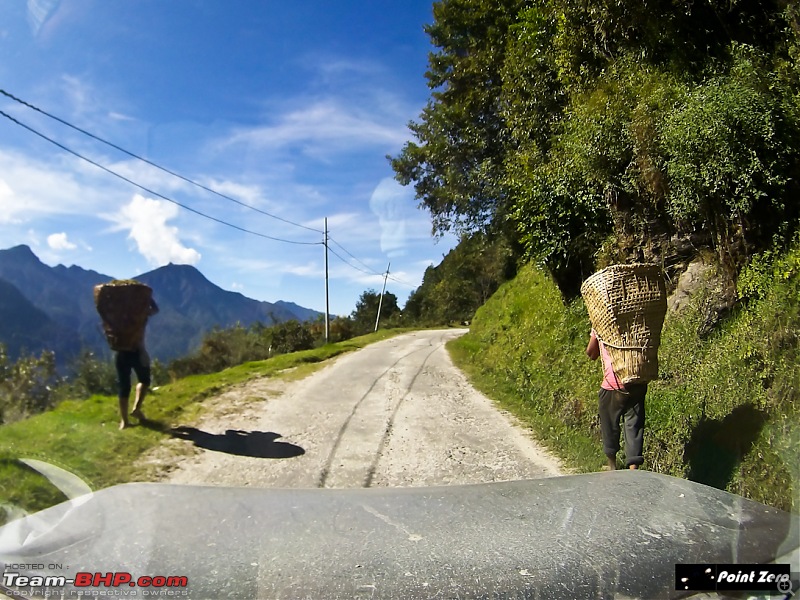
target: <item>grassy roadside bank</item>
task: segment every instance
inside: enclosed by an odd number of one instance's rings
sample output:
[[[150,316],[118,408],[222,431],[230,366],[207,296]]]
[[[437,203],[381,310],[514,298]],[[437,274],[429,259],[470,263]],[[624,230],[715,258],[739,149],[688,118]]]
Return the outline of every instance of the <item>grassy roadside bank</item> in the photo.
[[[0,524],[21,510],[33,512],[65,500],[64,496],[42,476],[17,460],[21,458],[37,459],[67,470],[87,482],[93,490],[124,482],[148,480],[148,468],[140,464],[139,458],[170,435],[166,431],[172,426],[192,424],[204,411],[204,401],[232,386],[258,377],[286,377],[295,379],[307,376],[334,357],[411,330],[405,329],[387,330],[310,350],[277,356],[267,360],[247,363],[213,374],[189,376],[158,388],[146,401],[145,412],[152,425],[148,427],[136,426],[121,432],[117,429],[119,417],[116,397],[99,396],[63,402],[51,411],[0,427]]]
[[[645,468],[724,489],[785,510],[800,511],[800,410],[800,247],[785,255],[758,261],[740,278],[740,292],[750,300],[709,335],[700,335],[703,297],[679,316],[667,316],[661,348],[659,379],[649,384],[645,438]],[[531,265],[521,270],[516,279],[505,284],[476,314],[469,333],[449,344],[454,362],[466,372],[474,386],[514,414],[573,472],[597,471],[604,464],[596,408],[601,369],[584,355],[590,323],[582,300],[565,305],[553,281]]]

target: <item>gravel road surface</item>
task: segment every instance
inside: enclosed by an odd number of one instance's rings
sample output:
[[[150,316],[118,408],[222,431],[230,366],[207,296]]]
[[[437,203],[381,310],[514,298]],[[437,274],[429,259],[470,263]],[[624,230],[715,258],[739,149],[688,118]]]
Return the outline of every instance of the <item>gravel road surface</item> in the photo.
[[[461,372],[452,363],[444,343],[466,332],[460,328],[404,334],[345,355],[303,380],[290,382],[261,378],[236,387],[211,400],[212,411],[197,425],[184,428],[150,458],[161,465],[164,481],[187,484],[292,488],[342,488],[387,486],[400,487],[489,482],[560,475],[559,462],[542,449],[516,421],[471,387]],[[170,450],[186,449],[187,445],[195,451],[176,458]]]

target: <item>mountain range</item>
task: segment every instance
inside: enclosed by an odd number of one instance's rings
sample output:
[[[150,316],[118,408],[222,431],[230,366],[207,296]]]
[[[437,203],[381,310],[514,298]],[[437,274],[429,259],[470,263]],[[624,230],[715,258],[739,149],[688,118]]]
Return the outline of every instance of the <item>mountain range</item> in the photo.
[[[59,366],[66,365],[83,350],[87,349],[102,357],[110,354],[94,304],[93,287],[116,278],[76,266],[50,266],[43,264],[28,246],[21,245],[0,251],[0,343],[5,344],[9,357],[15,359],[25,352],[38,355],[42,350],[54,350]],[[316,319],[321,313],[287,302],[280,301],[272,303],[250,299],[239,293],[224,290],[207,279],[193,266],[169,264],[135,278],[151,287],[160,312],[151,318],[147,333],[147,348],[152,357],[165,361],[188,354],[197,349],[206,333],[215,327],[226,328],[239,323],[244,326],[259,322],[269,325],[290,320],[306,321]]]

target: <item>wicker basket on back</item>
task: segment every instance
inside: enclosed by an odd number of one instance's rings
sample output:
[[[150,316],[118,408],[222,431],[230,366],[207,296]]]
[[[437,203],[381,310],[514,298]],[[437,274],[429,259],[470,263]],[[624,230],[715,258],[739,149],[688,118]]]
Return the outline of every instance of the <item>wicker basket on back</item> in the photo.
[[[104,331],[110,347],[115,351],[129,351],[139,349],[143,344],[146,324],[149,316],[152,296],[152,291],[149,286],[133,280],[117,280],[104,284],[94,286],[94,298],[97,310],[102,319]]]
[[[581,292],[586,304],[591,322],[598,338],[602,341],[609,353],[616,373],[622,384],[648,382],[658,377],[658,348],[660,344],[662,328],[667,307],[665,282],[662,269],[657,265],[647,264],[631,264],[627,265],[613,265],[594,274],[583,283]]]

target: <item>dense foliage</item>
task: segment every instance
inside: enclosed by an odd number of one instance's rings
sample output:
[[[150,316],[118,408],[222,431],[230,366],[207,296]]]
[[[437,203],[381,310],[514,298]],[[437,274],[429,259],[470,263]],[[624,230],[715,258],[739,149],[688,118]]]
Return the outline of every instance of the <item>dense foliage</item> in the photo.
[[[381,294],[373,290],[368,290],[361,295],[351,316],[352,330],[356,335],[363,335],[375,331],[377,327],[397,327],[401,321],[401,313],[396,295],[390,292],[385,292],[381,300]],[[380,309],[380,317],[378,317]]]
[[[427,267],[422,284],[411,294],[404,308],[403,315],[405,323],[428,326],[470,322],[477,309],[485,303],[502,283],[512,278],[516,272],[516,253],[504,237],[493,238],[480,232],[463,238],[457,246],[447,254],[439,265]]]
[[[432,98],[411,129],[416,137],[391,161],[400,182],[414,184],[418,200],[431,212],[435,231],[515,230],[528,255],[548,266],[564,292],[574,293],[582,276],[593,271],[599,249],[615,258],[659,259],[672,237],[699,233],[733,281],[748,255],[771,245],[775,236],[786,242],[797,227],[800,165],[795,149],[800,143],[800,73],[797,66],[800,30],[796,5],[778,0],[625,3],[600,0],[520,0],[516,1],[442,0],[434,4],[434,23],[426,28],[437,51],[430,55],[429,84]]]
[[[4,345],[0,344],[0,423],[17,420],[52,407],[57,402],[52,392],[59,379],[56,372],[55,357],[52,352],[43,352],[39,357],[24,355],[15,361],[9,359]]]
[[[659,379],[649,384],[645,436],[645,469],[686,478],[729,491],[787,510],[800,511],[800,368],[800,243],[787,252],[761,253],[743,272],[739,282],[744,303],[709,336],[700,335],[704,318],[702,293],[681,313],[669,313],[661,342]],[[579,298],[566,304],[552,278],[530,264],[478,311],[469,334],[457,341],[456,355],[493,397],[505,397],[506,407],[521,417],[568,466],[578,471],[596,471],[604,463],[596,407],[601,369],[584,355],[589,327],[585,306]]]

